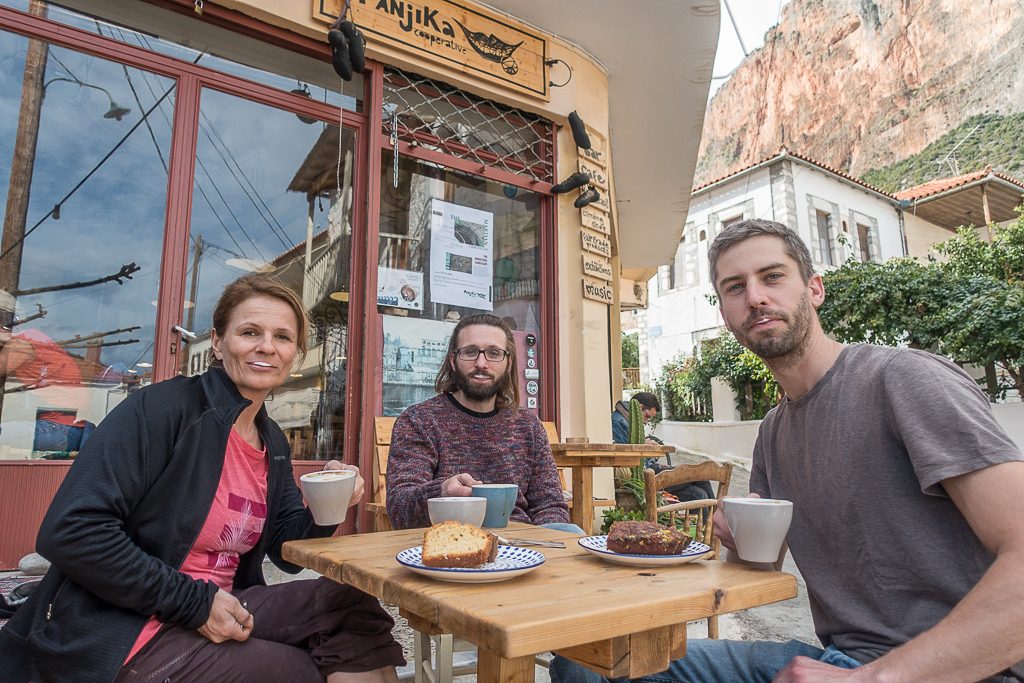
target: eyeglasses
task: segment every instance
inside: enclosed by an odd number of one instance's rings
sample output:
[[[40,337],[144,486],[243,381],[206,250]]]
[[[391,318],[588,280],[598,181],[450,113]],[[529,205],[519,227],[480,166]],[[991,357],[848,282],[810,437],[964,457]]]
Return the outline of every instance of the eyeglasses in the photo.
[[[504,360],[508,357],[508,350],[496,348],[481,349],[474,347],[465,347],[457,349],[454,353],[458,359],[464,361],[476,361],[482,352],[487,362],[500,362]]]

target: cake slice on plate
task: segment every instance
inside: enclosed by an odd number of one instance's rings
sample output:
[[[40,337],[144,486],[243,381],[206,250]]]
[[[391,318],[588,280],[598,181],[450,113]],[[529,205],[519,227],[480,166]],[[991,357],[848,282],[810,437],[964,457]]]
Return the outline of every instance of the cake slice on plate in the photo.
[[[475,526],[455,521],[447,521],[432,526],[425,531],[422,549],[422,561],[425,566],[441,568],[473,568],[495,560],[499,549],[496,536]]]

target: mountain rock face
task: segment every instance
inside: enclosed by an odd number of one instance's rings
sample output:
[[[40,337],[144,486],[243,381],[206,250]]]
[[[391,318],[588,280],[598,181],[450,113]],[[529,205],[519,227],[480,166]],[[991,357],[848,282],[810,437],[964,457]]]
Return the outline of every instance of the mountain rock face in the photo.
[[[749,56],[709,103],[694,186],[719,178],[777,152],[783,146],[856,176],[911,156],[970,117],[981,113],[1008,114],[1024,111],[1024,4],[1019,0],[792,0],[783,10],[779,25],[768,31],[764,46]]]

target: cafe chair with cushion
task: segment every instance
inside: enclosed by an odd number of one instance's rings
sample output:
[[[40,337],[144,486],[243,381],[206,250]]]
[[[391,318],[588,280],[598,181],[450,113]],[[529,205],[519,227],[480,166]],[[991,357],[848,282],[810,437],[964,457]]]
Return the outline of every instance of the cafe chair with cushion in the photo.
[[[715,510],[722,499],[727,496],[732,473],[732,465],[728,463],[722,464],[709,461],[699,464],[681,465],[656,473],[651,469],[645,469],[645,511],[647,521],[659,522],[659,517],[667,526],[681,526],[687,529],[694,529],[694,540],[710,545],[711,551],[707,554],[706,559],[718,559],[720,555],[720,542],[713,534],[713,518]],[[715,489],[715,499],[704,498],[690,501],[674,502],[658,505],[658,493],[679,485],[709,480]],[[710,616],[708,620],[708,638],[719,637],[718,616]]]

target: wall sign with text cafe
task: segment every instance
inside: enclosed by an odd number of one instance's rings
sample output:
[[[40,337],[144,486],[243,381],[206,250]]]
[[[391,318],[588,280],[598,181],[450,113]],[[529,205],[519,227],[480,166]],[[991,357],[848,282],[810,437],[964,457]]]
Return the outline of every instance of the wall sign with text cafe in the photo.
[[[547,58],[547,41],[523,25],[511,22],[509,18],[482,8],[472,8],[447,0],[432,0],[428,2],[416,3],[405,0],[350,0],[349,18],[361,29],[369,42],[378,41],[410,54],[545,100],[549,100],[548,83],[544,63]],[[326,24],[332,24],[340,13],[344,0],[313,0],[313,17]]]

